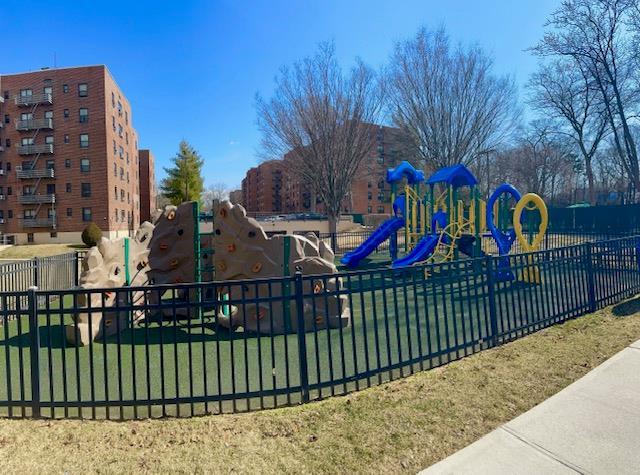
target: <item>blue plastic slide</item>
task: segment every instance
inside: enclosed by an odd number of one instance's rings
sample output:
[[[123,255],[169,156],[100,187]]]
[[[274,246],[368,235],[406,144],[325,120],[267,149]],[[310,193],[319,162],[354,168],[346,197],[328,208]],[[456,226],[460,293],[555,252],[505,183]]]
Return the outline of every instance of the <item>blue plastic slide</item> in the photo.
[[[393,217],[383,222],[362,244],[352,251],[345,254],[341,259],[341,263],[349,267],[356,267],[360,261],[370,254],[383,242],[404,226],[404,218],[398,217]]]
[[[437,246],[440,236],[439,234],[433,234],[421,238],[409,254],[393,262],[392,268],[395,268],[409,266],[417,262],[425,261],[433,253]]]

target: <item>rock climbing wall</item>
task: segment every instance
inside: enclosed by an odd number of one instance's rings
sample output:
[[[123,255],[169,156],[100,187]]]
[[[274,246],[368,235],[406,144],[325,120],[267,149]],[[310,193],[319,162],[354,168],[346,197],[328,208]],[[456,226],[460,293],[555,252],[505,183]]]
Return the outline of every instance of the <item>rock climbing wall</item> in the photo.
[[[214,246],[216,280],[240,280],[273,277],[292,276],[299,269],[304,275],[335,274],[334,255],[330,248],[312,234],[304,237],[296,235],[279,235],[269,238],[257,221],[247,216],[243,207],[226,201],[221,203],[216,212],[214,230],[215,237]],[[351,322],[347,296],[336,296],[334,292],[342,284],[339,278],[329,278],[304,281],[304,293],[311,296],[304,300],[304,320],[306,329],[346,326]],[[297,330],[297,312],[294,299],[285,307],[280,300],[254,305],[233,305],[232,315],[219,315],[219,323],[232,329],[241,326],[247,330],[263,333],[283,333]],[[236,285],[230,285],[228,295],[231,301],[284,296],[293,294],[293,283],[289,288],[280,284]]]
[[[141,225],[134,238],[121,238],[113,240],[102,238],[98,245],[90,249],[84,259],[79,284],[84,289],[106,288],[118,288],[126,285],[135,286],[147,285],[149,246],[154,227],[151,223],[146,222]],[[105,310],[116,305],[134,305],[142,303],[144,296],[142,292],[127,292],[108,291],[83,294],[78,296],[78,306],[86,308],[92,308],[92,312],[82,312],[74,317],[75,324],[66,326],[66,338],[71,344],[86,345],[91,341],[111,335],[128,327],[131,319],[136,320],[145,316],[140,312],[128,312]]]

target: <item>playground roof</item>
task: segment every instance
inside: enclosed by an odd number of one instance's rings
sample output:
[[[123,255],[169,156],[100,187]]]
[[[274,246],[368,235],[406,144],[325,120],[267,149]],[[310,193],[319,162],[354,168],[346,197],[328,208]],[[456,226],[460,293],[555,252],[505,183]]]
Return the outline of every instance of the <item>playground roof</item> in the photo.
[[[387,170],[387,177],[386,179],[388,183],[392,183],[400,181],[404,178],[407,178],[407,182],[410,184],[415,184],[423,182],[425,178],[423,170],[418,170],[412,166],[409,162],[403,160],[396,168]]]
[[[442,168],[431,175],[427,181],[428,184],[445,183],[454,187],[469,186],[473,186],[477,184],[477,180],[470,170],[460,163],[449,167]]]

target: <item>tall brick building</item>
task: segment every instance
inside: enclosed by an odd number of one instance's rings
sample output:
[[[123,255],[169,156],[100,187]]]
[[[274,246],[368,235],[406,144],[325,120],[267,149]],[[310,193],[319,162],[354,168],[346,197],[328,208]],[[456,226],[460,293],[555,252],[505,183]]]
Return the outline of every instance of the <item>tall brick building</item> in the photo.
[[[104,65],[42,70],[28,73],[0,75],[0,117],[3,123],[0,132],[0,234],[14,236],[17,243],[30,242],[77,242],[84,227],[93,220],[107,237],[128,235],[139,226],[141,211],[141,197],[137,134],[133,126],[130,104]],[[151,186],[152,180],[147,180],[144,187]]]
[[[290,171],[299,166],[293,154],[289,153],[281,160],[274,160],[263,163],[249,170],[242,182],[242,203],[249,212],[266,213],[295,213],[315,211],[324,213],[324,205],[315,198],[316,204],[309,188],[299,181]],[[370,125],[370,136],[373,143],[369,156],[364,159],[353,182],[350,193],[343,205],[343,213],[370,214],[391,213],[390,194],[390,185],[386,183],[386,171],[405,159],[402,155],[397,129],[383,126]]]
[[[151,151],[147,149],[141,149],[138,151],[139,167],[140,204],[140,221],[150,221],[152,212],[157,208],[156,203],[157,191],[155,177],[154,157]]]

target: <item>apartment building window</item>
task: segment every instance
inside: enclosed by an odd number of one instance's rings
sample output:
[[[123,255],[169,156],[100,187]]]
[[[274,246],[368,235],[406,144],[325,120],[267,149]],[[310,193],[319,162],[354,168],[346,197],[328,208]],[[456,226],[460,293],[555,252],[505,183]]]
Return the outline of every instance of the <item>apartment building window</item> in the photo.
[[[5,144],[6,148],[10,148],[11,146],[11,140],[7,138],[5,141]]]
[[[89,134],[80,134],[80,147],[83,148],[88,148],[89,146]]]
[[[115,133],[116,130],[116,123],[115,116],[112,116],[112,128]]]
[[[10,116],[7,114],[5,114],[4,117],[4,123],[6,124],[10,124]]]
[[[54,115],[53,111],[45,111],[44,116],[45,119],[53,119],[53,115]]]
[[[125,132],[125,143],[128,144],[129,144],[129,139],[128,132]]]
[[[30,98],[33,94],[33,93],[32,89],[24,89],[20,90],[20,97],[23,98]]]
[[[63,93],[68,93],[69,89],[68,84],[63,84]]]
[[[55,184],[47,184],[46,189],[47,194],[52,195],[56,193]]]
[[[65,168],[71,168],[71,160],[69,159],[65,159]]]
[[[79,121],[80,123],[84,123],[88,122],[89,118],[89,112],[87,108],[80,108],[79,111]]]
[[[92,211],[90,207],[84,207],[86,208],[82,208],[82,217],[83,221],[87,222],[92,220]]]
[[[53,238],[57,238],[57,232],[50,232],[50,237]]]
[[[80,171],[86,173],[90,171],[90,160],[87,158],[82,158],[80,161]]]
[[[118,198],[118,189],[116,185],[114,188],[114,195],[116,201]]]
[[[130,204],[130,194],[131,193],[127,192],[127,203]]]
[[[120,198],[121,202],[124,202],[125,198],[125,193],[124,189],[121,189],[120,192]]]
[[[115,140],[113,142],[113,149],[114,155],[117,155],[117,146]]]
[[[122,105],[120,101],[118,101],[117,105],[118,115],[121,116],[122,116]]]
[[[8,219],[14,218],[13,217],[13,210],[8,210]]]
[[[81,183],[81,196],[84,197],[91,197],[91,183]]]
[[[70,183],[66,183],[66,191],[67,193],[71,193],[72,191],[72,184]]]
[[[23,217],[26,219],[31,219],[35,218],[35,210],[31,209],[25,209],[23,213]]]
[[[34,233],[27,233],[27,237],[28,243],[33,243],[34,241]]]
[[[127,164],[131,163],[129,161],[129,153],[127,152],[125,153],[126,157],[126,162]]]
[[[121,124],[118,124],[118,134],[121,139],[123,136],[123,128]]]
[[[10,94],[8,90],[5,90],[4,93],[4,99],[7,100],[10,98]]]
[[[120,179],[123,180],[124,180],[124,170],[121,166],[120,168]]]
[[[32,120],[33,118],[33,113],[21,113],[20,119],[21,121],[25,121]]]
[[[379,213],[384,213],[384,206],[378,206],[377,211]]]
[[[119,146],[119,155],[122,160],[124,157],[124,150],[122,146]]]
[[[120,210],[121,220],[123,223],[125,220],[125,210]]]
[[[47,86],[43,88],[43,93],[46,95],[52,95],[52,88],[51,86]]]
[[[49,170],[55,170],[55,161],[53,160],[46,160],[46,169]]]
[[[64,137],[64,143],[67,144],[70,142],[70,139],[68,134],[65,134]]]
[[[81,97],[87,97],[88,95],[88,84],[86,83],[82,83],[78,84],[78,96]]]
[[[372,198],[372,192],[368,192],[367,196],[368,200],[371,200]]]
[[[34,187],[31,185],[24,185],[23,188],[23,195],[33,195]]]
[[[63,114],[64,118],[68,118],[69,116],[69,109],[64,109]]]
[[[126,180],[128,184],[130,182],[129,173],[130,172],[126,172]]]
[[[21,145],[24,146],[33,145],[34,143],[34,138],[32,137],[28,137],[26,138],[22,138],[21,141]]]
[[[68,217],[72,217],[72,208],[67,208],[66,211],[66,216]]]
[[[50,135],[45,137],[45,143],[48,144],[53,144],[54,142],[54,136]]]
[[[119,216],[118,209],[115,209],[115,222],[118,222]]]
[[[7,194],[8,196],[12,195],[12,188],[13,187],[9,186],[7,188]]]
[[[115,95],[113,91],[111,94],[112,103],[112,107],[116,108],[115,107]]]
[[[117,177],[117,165],[118,164],[114,163],[114,176]]]

